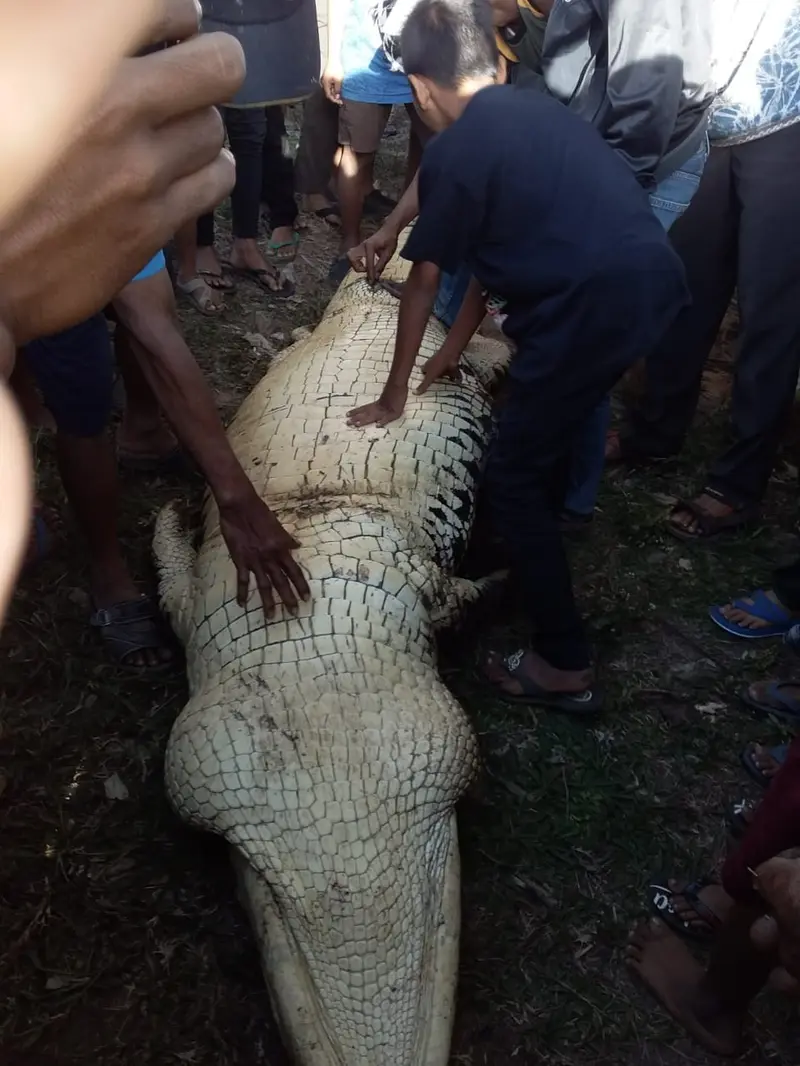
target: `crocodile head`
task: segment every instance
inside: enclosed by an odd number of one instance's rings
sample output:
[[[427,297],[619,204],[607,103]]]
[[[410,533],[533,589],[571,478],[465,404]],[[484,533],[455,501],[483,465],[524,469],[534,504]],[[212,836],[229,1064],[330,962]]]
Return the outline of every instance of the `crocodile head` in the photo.
[[[177,722],[167,753],[167,780],[171,799],[183,818],[221,834],[233,845],[241,895],[258,939],[265,977],[284,1041],[298,1066],[447,1066],[456,987],[460,917],[458,849],[454,808],[477,763],[473,735],[457,703],[430,667],[424,672],[418,661],[399,683],[379,674],[340,676],[335,687],[262,691],[266,682],[250,683],[242,676],[192,700]]]

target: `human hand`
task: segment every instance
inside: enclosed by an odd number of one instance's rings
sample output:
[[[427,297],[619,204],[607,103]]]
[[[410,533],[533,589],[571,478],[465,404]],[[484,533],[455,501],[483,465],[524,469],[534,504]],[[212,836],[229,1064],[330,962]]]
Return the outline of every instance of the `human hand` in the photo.
[[[368,281],[373,284],[377,281],[397,248],[398,240],[398,234],[391,228],[384,225],[374,234],[352,249],[347,254],[352,267],[357,272],[367,274]]]
[[[84,120],[54,172],[0,227],[0,316],[18,344],[59,331],[96,312],[113,297],[182,224],[216,206],[231,189],[236,175],[232,158],[223,149],[224,130],[214,105],[232,98],[244,78],[244,55],[235,37],[220,33],[197,36],[198,8],[193,0],[160,0],[161,16],[152,32],[161,40],[182,40],[178,46],[120,62],[103,96]]]
[[[424,394],[434,382],[444,377],[455,380],[459,377],[459,365],[461,353],[449,351],[446,343],[423,365],[423,380],[416,390],[417,394]]]
[[[306,601],[311,596],[308,584],[291,552],[300,545],[282,526],[274,514],[254,491],[242,499],[220,506],[220,528],[237,572],[237,602],[244,608],[248,598],[251,572],[254,576],[268,620],[275,614],[275,593],[291,613],[297,612],[298,597]]]
[[[340,64],[328,60],[324,70],[320,79],[320,83],[327,98],[332,102],[340,106],[342,103],[341,90],[343,78],[343,70]]]
[[[408,393],[408,388],[387,384],[378,400],[350,411],[347,416],[348,425],[355,428],[363,428],[372,424],[383,427],[401,417],[403,413]]]

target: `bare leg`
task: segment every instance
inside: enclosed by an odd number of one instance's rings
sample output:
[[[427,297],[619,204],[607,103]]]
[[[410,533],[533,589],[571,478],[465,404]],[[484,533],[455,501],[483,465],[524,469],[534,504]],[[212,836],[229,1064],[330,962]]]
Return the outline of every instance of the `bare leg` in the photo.
[[[118,502],[116,458],[112,441],[107,432],[92,438],[82,438],[59,432],[56,439],[58,464],[64,488],[88,548],[91,596],[95,606],[101,608],[139,599],[140,594],[123,558],[118,533]],[[127,657],[126,663],[135,666],[153,666],[172,658],[169,648],[154,648],[137,652]]]
[[[370,176],[374,160],[374,154],[357,153],[347,146],[342,148],[342,158],[338,173],[338,195],[342,219],[341,254],[345,253],[359,244],[361,237],[361,224],[364,198],[370,186]]]
[[[142,370],[136,354],[136,341],[125,326],[118,324],[115,339],[117,362],[125,384],[126,407],[118,435],[118,444],[120,451],[137,456],[152,458],[163,457],[175,452],[178,443],[164,421],[155,396]]]

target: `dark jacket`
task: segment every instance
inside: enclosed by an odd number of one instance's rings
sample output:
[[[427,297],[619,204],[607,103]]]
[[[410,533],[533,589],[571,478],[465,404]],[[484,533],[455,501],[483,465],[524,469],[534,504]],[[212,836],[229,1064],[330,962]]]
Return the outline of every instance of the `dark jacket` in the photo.
[[[711,0],[555,0],[545,32],[542,67],[547,89],[597,128],[609,144],[626,160],[647,190],[680,166],[701,146],[706,130],[708,111],[714,95],[712,85],[712,23]]]

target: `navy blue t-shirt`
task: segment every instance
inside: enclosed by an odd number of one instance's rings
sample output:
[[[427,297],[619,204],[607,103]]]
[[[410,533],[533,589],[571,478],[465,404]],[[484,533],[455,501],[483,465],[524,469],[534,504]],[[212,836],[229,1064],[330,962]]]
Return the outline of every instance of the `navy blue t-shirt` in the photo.
[[[592,346],[592,333],[610,336],[600,319],[628,319],[624,336],[643,350],[654,346],[688,298],[683,269],[635,176],[591,125],[545,94],[495,85],[477,93],[458,120],[427,145],[419,175],[420,213],[402,255],[412,262],[430,261],[449,274],[465,262],[486,292],[505,301],[505,331],[521,349],[534,347],[543,356],[567,345]]]

